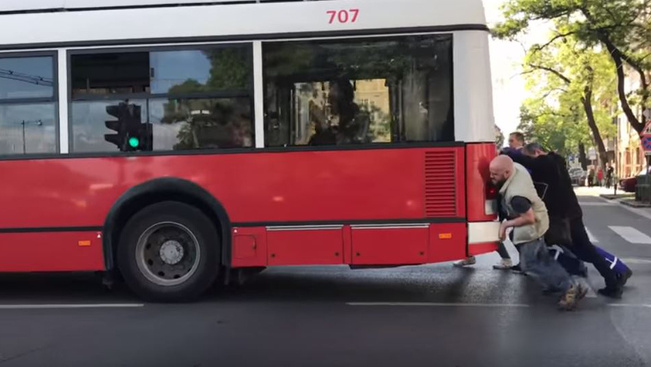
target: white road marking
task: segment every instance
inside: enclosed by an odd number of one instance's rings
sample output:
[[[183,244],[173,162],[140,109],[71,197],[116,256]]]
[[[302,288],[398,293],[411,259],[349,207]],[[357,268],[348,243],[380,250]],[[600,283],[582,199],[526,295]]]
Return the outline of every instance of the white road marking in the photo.
[[[593,234],[589,231],[587,227],[585,229],[588,235],[590,242],[594,243],[598,243],[599,242]]]
[[[524,304],[504,304],[482,303],[445,303],[423,302],[348,302],[347,305],[350,306],[391,307],[395,306],[402,307],[477,307],[498,308],[502,307],[521,308],[531,307],[530,305]]]
[[[624,308],[625,307],[644,308],[651,308],[651,304],[608,304],[608,306],[613,307],[620,307]]]
[[[626,264],[651,264],[651,259],[631,258],[624,258],[620,260]]]
[[[629,226],[609,226],[609,228],[627,241],[631,243],[638,244],[651,244],[651,238],[645,234],[634,228]]]
[[[588,285],[588,291],[585,297],[586,298],[598,298],[598,297],[594,289],[591,285]]]
[[[4,304],[6,305],[0,305],[0,310],[5,309],[3,310],[22,309],[78,309],[101,308],[139,308],[144,307],[144,304],[20,304],[10,305]]]
[[[480,303],[440,303],[418,302],[347,302],[347,306],[368,306],[375,307],[373,306],[387,307],[398,306],[403,307],[407,306],[416,307],[476,307],[499,308],[528,308],[532,305],[524,304],[502,304]],[[651,304],[622,304],[612,303],[606,305],[610,307],[621,308],[651,308]]]

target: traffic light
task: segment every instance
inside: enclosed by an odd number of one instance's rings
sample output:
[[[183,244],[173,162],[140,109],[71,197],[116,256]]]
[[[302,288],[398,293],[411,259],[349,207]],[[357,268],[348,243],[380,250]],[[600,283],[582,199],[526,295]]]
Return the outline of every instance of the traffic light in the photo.
[[[106,112],[110,115],[116,118],[118,120],[106,121],[105,124],[107,128],[116,132],[116,134],[105,134],[105,140],[117,146],[120,151],[125,151],[125,145],[124,145],[127,132],[126,129],[126,120],[124,119],[125,113],[125,103],[121,103],[117,105],[106,106]]]
[[[120,151],[151,151],[153,147],[152,125],[149,123],[141,123],[141,106],[122,102],[117,105],[106,106],[106,110],[109,115],[113,116],[118,120],[106,121],[105,123],[107,128],[116,132],[115,134],[105,134],[105,140],[117,146]]]

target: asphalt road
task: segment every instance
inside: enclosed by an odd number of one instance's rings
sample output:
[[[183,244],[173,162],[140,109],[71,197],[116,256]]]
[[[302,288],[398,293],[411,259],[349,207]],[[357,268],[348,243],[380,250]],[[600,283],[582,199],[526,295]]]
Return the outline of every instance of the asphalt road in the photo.
[[[497,259],[495,254],[482,256],[473,269],[456,269],[449,264],[376,270],[350,270],[344,267],[299,267],[268,270],[242,287],[211,293],[199,303],[170,305],[142,304],[125,290],[105,291],[92,275],[0,275],[0,366],[8,366],[283,366],[400,366],[642,366],[651,363],[651,342],[648,331],[651,327],[651,211],[638,213],[593,197],[583,199],[586,225],[597,244],[624,258],[635,272],[621,301],[613,301],[590,293],[575,313],[560,312],[555,307],[555,298],[543,295],[528,277],[490,269]],[[603,281],[592,267],[589,279],[595,290],[603,286]]]

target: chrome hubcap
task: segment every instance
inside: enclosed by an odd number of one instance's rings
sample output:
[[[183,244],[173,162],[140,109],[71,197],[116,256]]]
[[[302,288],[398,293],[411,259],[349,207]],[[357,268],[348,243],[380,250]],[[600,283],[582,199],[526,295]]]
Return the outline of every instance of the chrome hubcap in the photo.
[[[179,242],[172,240],[164,242],[160,248],[159,254],[161,258],[166,264],[171,265],[175,265],[179,263],[182,259],[184,254],[184,250],[182,246]]]

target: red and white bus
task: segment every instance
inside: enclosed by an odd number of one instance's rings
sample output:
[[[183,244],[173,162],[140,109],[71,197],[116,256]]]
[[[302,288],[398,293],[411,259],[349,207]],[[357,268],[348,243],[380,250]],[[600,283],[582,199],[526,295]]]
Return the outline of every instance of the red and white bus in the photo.
[[[137,295],[149,300],[172,301],[200,296],[221,275],[273,266],[349,264],[353,267],[413,265],[448,261],[496,250],[498,228],[491,189],[487,187],[489,162],[495,155],[488,36],[481,0],[333,0],[329,1],[161,0],[3,0],[0,4],[0,236],[0,272],[96,271],[120,274]]]

